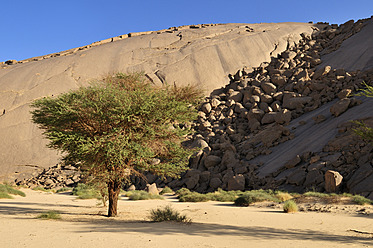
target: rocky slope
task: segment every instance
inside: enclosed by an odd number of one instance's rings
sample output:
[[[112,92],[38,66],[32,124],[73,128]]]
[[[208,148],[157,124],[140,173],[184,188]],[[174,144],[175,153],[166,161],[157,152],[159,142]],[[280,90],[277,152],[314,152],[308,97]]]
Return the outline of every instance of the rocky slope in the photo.
[[[362,82],[366,82],[371,85],[373,80],[373,71],[368,58],[360,63],[363,71],[349,71],[339,67],[340,62],[334,58],[341,51],[351,53],[359,44],[349,47],[345,45],[369,34],[373,25],[372,20],[364,20],[354,24],[350,22],[340,26],[328,26],[310,36],[304,34],[302,40],[279,55],[266,65],[256,68],[253,72],[239,71],[231,78],[231,82],[225,87],[216,91],[201,105],[198,122],[195,127],[199,134],[195,138],[195,146],[200,146],[201,150],[191,161],[192,170],[186,173],[182,180],[175,180],[168,185],[175,187],[185,187],[199,191],[211,191],[221,188],[228,190],[238,190],[262,188],[275,188],[294,191],[317,190],[322,192],[325,188],[325,174],[329,169],[339,173],[344,177],[340,190],[363,195],[373,199],[373,145],[365,142],[351,132],[353,124],[349,120],[362,119],[369,125],[373,127],[373,99],[350,97],[352,93],[363,87]],[[367,54],[364,49],[363,58],[373,57],[373,53]],[[327,62],[331,63],[335,69],[329,66]],[[335,50],[332,54],[326,53]]]

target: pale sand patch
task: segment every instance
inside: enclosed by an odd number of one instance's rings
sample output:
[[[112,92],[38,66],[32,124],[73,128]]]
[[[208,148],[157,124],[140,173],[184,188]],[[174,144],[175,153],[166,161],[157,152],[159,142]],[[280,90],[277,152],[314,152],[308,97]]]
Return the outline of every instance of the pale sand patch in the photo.
[[[0,199],[0,247],[152,247],[322,247],[373,247],[372,235],[348,231],[351,229],[373,233],[373,219],[371,215],[352,215],[332,213],[319,213],[309,212],[305,213],[285,214],[279,209],[251,207],[235,207],[230,203],[207,202],[203,203],[180,203],[173,197],[169,196],[164,200],[130,201],[123,199],[119,201],[119,208],[120,216],[116,218],[108,218],[102,215],[107,213],[105,208],[96,206],[97,200],[78,200],[73,196],[65,194],[53,194],[28,190],[23,190],[28,195],[24,198],[18,196],[13,199]],[[193,224],[165,223],[153,223],[146,220],[150,209],[169,204],[193,220]],[[62,220],[46,220],[34,219],[38,214],[48,210],[56,210],[61,211]]]

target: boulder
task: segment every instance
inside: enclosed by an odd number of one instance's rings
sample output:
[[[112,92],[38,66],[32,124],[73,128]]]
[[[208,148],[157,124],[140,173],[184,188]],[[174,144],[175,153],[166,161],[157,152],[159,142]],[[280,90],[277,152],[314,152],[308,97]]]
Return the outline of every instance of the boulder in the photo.
[[[299,155],[296,155],[294,158],[286,162],[285,165],[286,168],[292,168],[299,164],[301,161],[301,159]]]
[[[337,95],[339,99],[343,99],[348,97],[352,92],[352,90],[350,89],[344,89],[340,91]]]
[[[210,103],[204,103],[201,107],[201,111],[202,111],[207,114],[209,114],[212,109],[212,107]]]
[[[277,113],[274,117],[275,122],[279,124],[286,124],[290,122],[292,117],[291,113],[292,112],[287,109],[282,109],[281,111]]]
[[[210,181],[209,186],[214,189],[216,189],[220,187],[222,183],[221,179],[216,177],[214,179],[213,177]]]
[[[151,184],[147,184],[146,186],[146,189],[145,189],[149,194],[158,195],[159,195],[159,192],[157,187],[155,183]]]
[[[277,88],[276,87],[274,84],[267,82],[261,84],[261,88],[262,88],[264,92],[270,95],[270,94],[274,94],[275,93]]]
[[[269,124],[275,122],[276,115],[279,113],[273,112],[268,112],[270,113],[266,113],[263,117],[261,121],[262,124]]]
[[[343,178],[343,177],[340,173],[336,171],[328,170],[325,174],[325,188],[326,192],[331,193],[335,193],[339,192]]]
[[[214,167],[219,165],[222,159],[219,157],[214,155],[210,155],[206,157],[204,161],[204,164],[207,169],[211,167]]]
[[[342,99],[337,102],[330,108],[330,112],[336,117],[337,117],[346,111],[348,108],[351,100],[347,98],[343,98],[345,99]]]
[[[228,191],[233,190],[239,190],[243,191],[245,188],[245,178],[242,174],[238,174],[238,175],[232,177],[228,179],[228,184],[227,189]]]

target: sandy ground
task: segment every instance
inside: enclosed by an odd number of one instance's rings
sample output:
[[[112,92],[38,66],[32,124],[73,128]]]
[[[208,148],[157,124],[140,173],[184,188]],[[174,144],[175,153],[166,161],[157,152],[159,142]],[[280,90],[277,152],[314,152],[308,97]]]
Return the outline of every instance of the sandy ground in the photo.
[[[203,203],[179,203],[174,196],[167,196],[165,200],[130,201],[125,199],[119,200],[119,208],[120,216],[115,218],[105,218],[106,208],[97,206],[97,200],[79,200],[75,197],[67,194],[56,194],[27,190],[23,190],[28,196],[11,199],[0,199],[0,247],[108,247],[280,247],[373,247],[373,216],[335,213],[303,212],[292,214],[283,213],[279,207],[275,208],[254,206],[248,207],[235,207],[230,203],[209,202]],[[169,204],[192,219],[192,224],[168,223],[152,223],[147,218],[150,209]],[[48,210],[56,210],[61,211],[62,220],[46,220],[36,219],[37,215]]]

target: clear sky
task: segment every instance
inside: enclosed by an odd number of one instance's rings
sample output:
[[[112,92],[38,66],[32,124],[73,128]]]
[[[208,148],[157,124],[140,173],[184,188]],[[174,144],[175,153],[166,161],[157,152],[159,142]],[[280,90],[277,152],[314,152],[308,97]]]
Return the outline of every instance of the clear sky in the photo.
[[[320,21],[340,24],[352,19],[356,20],[370,17],[373,13],[373,0],[235,0],[116,0],[2,0],[0,6],[0,62],[12,59],[20,60],[32,57],[44,55],[86,45],[96,41],[132,32],[158,30],[176,26],[209,23],[249,23],[272,22],[316,22]]]

